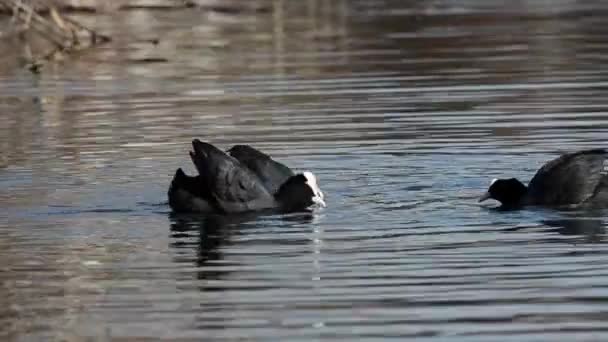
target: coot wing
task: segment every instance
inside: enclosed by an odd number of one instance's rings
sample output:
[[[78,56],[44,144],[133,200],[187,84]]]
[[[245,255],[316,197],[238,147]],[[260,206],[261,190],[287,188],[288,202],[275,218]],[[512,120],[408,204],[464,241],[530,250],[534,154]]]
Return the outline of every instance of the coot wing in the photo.
[[[268,155],[248,145],[236,145],[227,151],[232,156],[248,168],[259,177],[262,182],[269,193],[274,194],[285,181],[295,174],[290,168],[274,160]]]
[[[601,149],[594,149],[565,154],[547,163],[540,169],[537,172],[528,185],[527,203],[531,204],[554,205],[581,204],[595,195],[604,182],[607,176],[606,167],[608,164],[608,151]]]
[[[187,176],[180,167],[176,172],[170,185],[168,193],[169,205],[176,212],[209,212],[213,211],[213,208],[209,202],[210,198],[210,194],[206,186],[202,181],[200,176]]]
[[[244,166],[237,160],[210,144],[202,142],[197,139],[193,141],[193,146],[194,150],[190,155],[198,171],[201,178],[211,194],[214,203],[224,212],[236,212],[262,209],[272,207],[274,203],[274,199],[257,176],[248,168]]]
[[[596,188],[594,193],[591,197],[587,199],[585,203],[591,206],[604,207],[608,207],[608,160],[604,168],[604,175]]]

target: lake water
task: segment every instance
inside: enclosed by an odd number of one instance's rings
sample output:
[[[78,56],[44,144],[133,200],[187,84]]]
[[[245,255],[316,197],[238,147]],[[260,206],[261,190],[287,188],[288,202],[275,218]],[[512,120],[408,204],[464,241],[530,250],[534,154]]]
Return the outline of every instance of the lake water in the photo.
[[[0,75],[0,325],[2,339],[75,341],[90,338],[122,341],[155,339],[284,341],[417,339],[474,341],[605,340],[608,336],[608,248],[605,237],[607,212],[586,213],[533,210],[498,212],[476,202],[493,177],[517,177],[527,182],[542,164],[565,151],[608,146],[608,3],[601,1],[288,1],[275,0],[244,11],[220,10],[129,11],[92,16],[80,15],[75,18],[113,36],[114,42],[49,66],[39,75],[16,69]],[[188,154],[193,137],[227,148],[238,143],[249,143],[297,170],[312,170],[318,177],[329,207],[307,214],[226,217],[174,216],[166,204],[166,191],[176,167],[194,173]]]

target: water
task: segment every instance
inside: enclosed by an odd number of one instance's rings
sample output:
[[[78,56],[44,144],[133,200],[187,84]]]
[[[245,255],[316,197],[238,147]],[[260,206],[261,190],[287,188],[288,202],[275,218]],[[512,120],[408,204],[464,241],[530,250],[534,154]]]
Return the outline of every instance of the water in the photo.
[[[537,210],[503,213],[475,201],[494,177],[517,177],[527,182],[544,162],[566,151],[608,145],[607,3],[599,1],[522,1],[511,4],[495,1],[385,1],[260,1],[261,9],[241,12],[197,10],[122,12],[78,19],[113,35],[114,43],[49,68],[41,76],[13,70],[2,73],[0,85],[0,202],[4,210],[0,222],[0,332],[6,340],[150,339],[291,341],[396,339],[498,341],[549,340],[605,340],[608,310],[608,249],[605,243],[606,213],[577,213]],[[238,143],[250,143],[292,167],[316,172],[329,208],[309,214],[230,217],[173,216],[165,202],[171,174],[180,166],[194,173],[187,152],[194,136],[226,148]]]

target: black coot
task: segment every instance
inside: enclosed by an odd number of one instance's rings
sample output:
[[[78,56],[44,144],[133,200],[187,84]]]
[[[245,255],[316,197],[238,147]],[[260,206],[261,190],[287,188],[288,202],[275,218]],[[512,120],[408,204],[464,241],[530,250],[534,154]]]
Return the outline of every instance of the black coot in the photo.
[[[565,154],[547,163],[537,171],[527,187],[515,178],[507,179],[493,179],[487,192],[480,198],[480,202],[491,198],[501,202],[503,208],[516,208],[528,205],[548,206],[601,207],[608,207],[608,150],[602,149],[591,149]]]
[[[169,204],[175,212],[205,212],[232,213],[272,209],[284,211],[297,211],[306,209],[314,205],[325,206],[324,196],[317,184],[316,177],[309,171],[297,174],[287,167],[273,160],[267,155],[249,146],[238,145],[230,149],[228,154],[208,143],[196,139],[192,141],[193,149],[190,156],[199,173],[199,176],[188,176],[181,169],[177,169],[168,192]]]

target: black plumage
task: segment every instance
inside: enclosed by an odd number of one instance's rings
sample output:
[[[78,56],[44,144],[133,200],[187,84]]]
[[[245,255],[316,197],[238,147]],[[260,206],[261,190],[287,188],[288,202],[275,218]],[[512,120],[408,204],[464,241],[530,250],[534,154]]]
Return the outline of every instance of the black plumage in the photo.
[[[177,212],[208,212],[231,213],[273,209],[279,209],[285,211],[294,211],[306,209],[314,204],[325,205],[323,194],[317,185],[315,176],[309,172],[296,174],[286,166],[273,160],[267,155],[247,145],[238,145],[228,150],[228,154],[208,143],[196,139],[192,142],[193,150],[189,154],[199,174],[198,176],[187,176],[181,169],[177,170],[168,192],[170,207]]]
[[[515,208],[528,205],[549,206],[579,206],[608,207],[608,150],[602,149],[593,149],[564,154],[548,162],[540,168],[529,183],[527,187],[515,178],[494,180],[487,192],[479,201],[483,201],[490,198],[500,201],[503,207]]]

